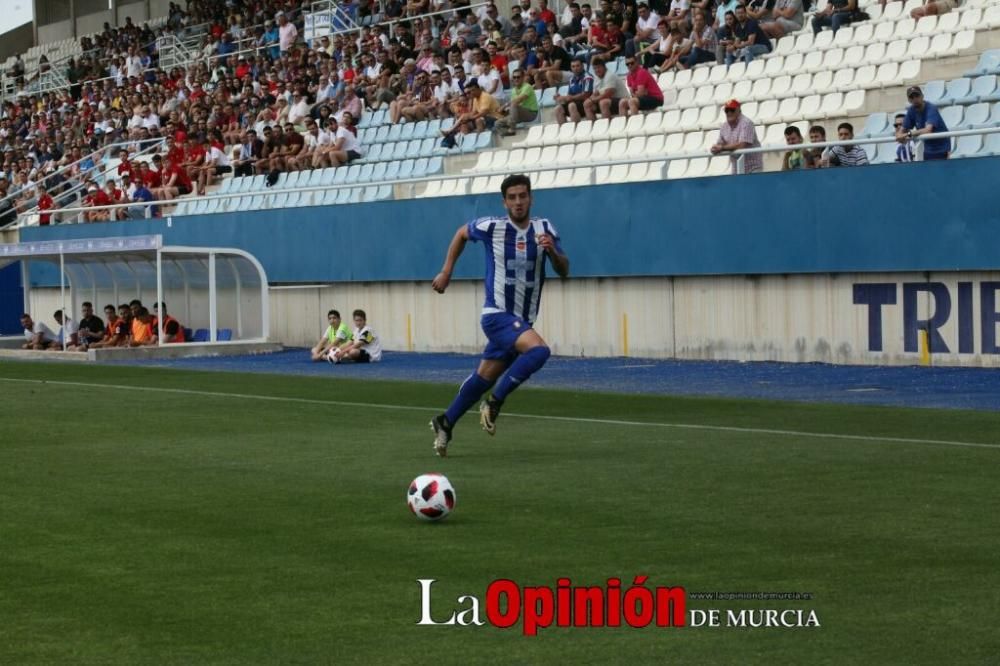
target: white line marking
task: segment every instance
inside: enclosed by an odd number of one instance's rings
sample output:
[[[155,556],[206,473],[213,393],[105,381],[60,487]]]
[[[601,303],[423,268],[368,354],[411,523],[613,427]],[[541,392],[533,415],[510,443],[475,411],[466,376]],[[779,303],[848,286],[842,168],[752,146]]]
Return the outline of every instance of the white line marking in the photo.
[[[990,449],[1000,450],[1000,444],[912,438],[811,432],[762,428],[676,423],[652,422],[515,413],[504,413],[504,416],[552,421],[624,426],[680,429],[814,438],[866,442],[882,442]],[[440,412],[439,408],[402,405],[381,404],[253,394],[247,394],[158,387],[65,381],[0,377],[0,381],[6,382],[120,390],[153,392],[197,396],[227,398],[330,406],[371,408],[401,411]]]

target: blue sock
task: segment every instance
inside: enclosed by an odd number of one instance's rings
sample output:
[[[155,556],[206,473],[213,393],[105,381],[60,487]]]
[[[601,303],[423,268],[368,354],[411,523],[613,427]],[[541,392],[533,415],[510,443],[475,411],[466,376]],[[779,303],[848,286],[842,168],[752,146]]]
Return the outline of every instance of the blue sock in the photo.
[[[501,402],[513,391],[533,374],[543,367],[550,355],[550,348],[546,346],[537,346],[520,355],[501,379],[493,393],[493,397]]]
[[[449,425],[453,427],[469,408],[476,404],[485,392],[491,387],[492,383],[478,375],[475,371],[462,384],[457,395],[445,413]]]

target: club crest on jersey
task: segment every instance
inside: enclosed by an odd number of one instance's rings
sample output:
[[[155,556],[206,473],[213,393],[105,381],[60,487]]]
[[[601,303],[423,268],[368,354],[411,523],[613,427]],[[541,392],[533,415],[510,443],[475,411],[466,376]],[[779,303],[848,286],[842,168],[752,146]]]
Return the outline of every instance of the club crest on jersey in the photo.
[[[521,326],[521,322],[519,321],[515,321],[513,324],[513,325],[515,329],[519,329]]]
[[[519,251],[525,251],[527,246],[527,245],[526,241],[522,240],[518,240],[516,243],[516,249]]]

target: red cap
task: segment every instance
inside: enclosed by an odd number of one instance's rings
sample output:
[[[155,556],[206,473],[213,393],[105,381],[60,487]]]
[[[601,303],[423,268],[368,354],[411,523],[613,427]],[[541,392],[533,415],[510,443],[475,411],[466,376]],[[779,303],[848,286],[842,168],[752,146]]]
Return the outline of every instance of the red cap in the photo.
[[[734,99],[731,99],[725,103],[724,108],[725,110],[734,109],[740,109],[740,102]]]

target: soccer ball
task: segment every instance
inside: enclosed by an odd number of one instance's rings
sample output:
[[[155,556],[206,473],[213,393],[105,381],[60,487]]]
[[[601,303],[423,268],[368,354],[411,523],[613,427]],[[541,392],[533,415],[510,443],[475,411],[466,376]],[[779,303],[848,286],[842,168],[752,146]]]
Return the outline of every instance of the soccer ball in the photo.
[[[454,489],[449,481],[444,475],[437,473],[429,473],[418,476],[409,486],[406,497],[408,506],[412,513],[423,521],[435,521],[440,520],[448,516],[455,506],[456,497]]]

